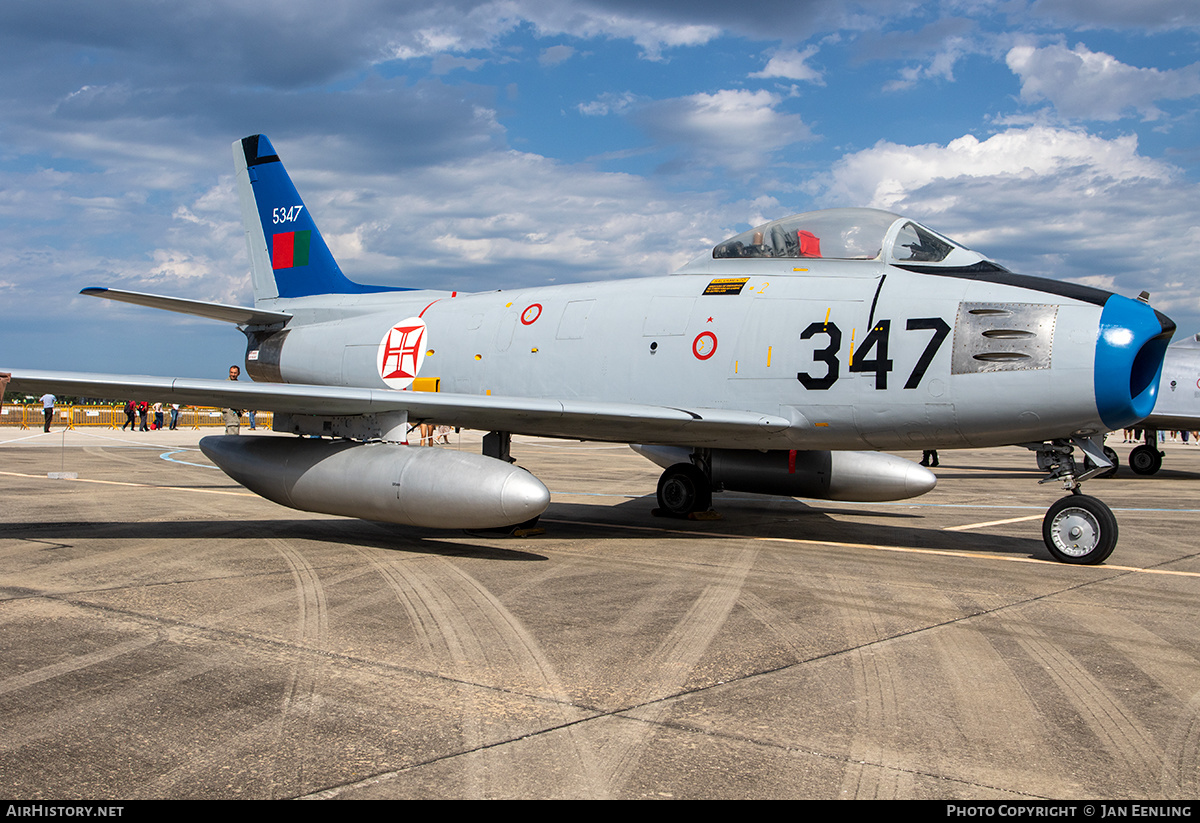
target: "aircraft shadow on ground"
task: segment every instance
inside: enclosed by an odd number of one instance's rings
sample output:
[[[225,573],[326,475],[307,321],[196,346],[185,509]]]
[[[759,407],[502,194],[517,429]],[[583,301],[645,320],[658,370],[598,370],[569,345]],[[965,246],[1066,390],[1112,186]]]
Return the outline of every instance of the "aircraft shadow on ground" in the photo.
[[[1029,524],[1029,537],[1002,536],[984,531],[950,532],[922,525],[923,514],[862,507],[814,508],[798,500],[784,498],[717,497],[714,502],[720,520],[695,520],[653,516],[654,497],[635,498],[615,505],[553,502],[539,523],[545,534],[521,536],[522,548],[504,545],[516,541],[505,532],[426,529],[345,518],[315,519],[234,519],[203,521],[55,521],[32,523],[11,523],[0,526],[0,537],[44,543],[45,552],[68,548],[77,540],[116,540],[149,541],[254,539],[267,537],[289,540],[304,540],[393,551],[508,561],[543,561],[549,557],[528,548],[539,540],[614,538],[622,534],[633,539],[668,541],[743,538],[777,538],[807,541],[1045,557],[1038,524]],[[856,522],[840,518],[854,518],[871,522]]]
[[[468,535],[460,530],[435,530],[343,518],[333,519],[269,520],[169,521],[140,522],[54,521],[34,523],[11,523],[0,526],[0,539],[24,540],[45,544],[42,550],[51,551],[73,548],[72,541],[93,540],[145,541],[149,542],[273,538],[279,539],[316,541],[349,546],[444,556],[513,561],[543,561],[546,556],[525,550],[471,540],[486,539],[485,535]]]
[[[717,495],[713,504],[722,519],[701,521],[650,515],[656,504],[653,497],[630,500],[612,507],[570,503],[552,503],[540,522],[550,537],[567,539],[611,537],[622,528],[628,528],[631,537],[644,539],[649,528],[658,540],[681,540],[745,538],[777,538],[845,544],[862,544],[895,547],[1011,555],[1050,559],[1041,538],[1040,523],[1029,523],[1029,537],[1015,537],[977,531],[952,532],[918,525],[926,519],[921,514],[868,509],[816,509],[794,499],[762,497],[762,502],[748,498],[723,501]],[[874,520],[863,523],[835,519],[836,515]]]

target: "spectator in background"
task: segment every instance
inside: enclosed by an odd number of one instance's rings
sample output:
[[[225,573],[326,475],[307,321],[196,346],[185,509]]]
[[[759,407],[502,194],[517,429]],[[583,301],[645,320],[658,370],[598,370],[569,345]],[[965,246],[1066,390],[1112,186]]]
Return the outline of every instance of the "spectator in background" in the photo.
[[[226,435],[238,435],[240,432],[240,417],[241,411],[233,408],[224,408],[224,415],[225,431]],[[229,381],[238,381],[240,374],[240,368],[234,365],[229,368],[228,377]]]
[[[50,432],[51,421],[52,421],[56,399],[55,395],[46,392],[40,399],[43,405],[44,417],[44,432]]]

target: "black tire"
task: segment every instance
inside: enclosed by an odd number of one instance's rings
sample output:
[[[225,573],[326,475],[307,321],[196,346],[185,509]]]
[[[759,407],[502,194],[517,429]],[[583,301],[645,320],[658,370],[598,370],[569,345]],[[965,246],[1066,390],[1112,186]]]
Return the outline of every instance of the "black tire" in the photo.
[[[712,494],[711,483],[703,472],[691,463],[678,463],[666,469],[661,476],[657,488],[657,498],[660,509],[667,514],[679,517],[685,517],[693,512],[706,511],[711,508]]]
[[[1110,508],[1099,499],[1081,494],[1073,494],[1060,499],[1051,506],[1043,520],[1043,538],[1048,549],[1057,561],[1071,564],[1092,565],[1101,563],[1110,556],[1116,545],[1118,537],[1118,524]]]
[[[1117,475],[1120,463],[1119,455],[1110,447],[1106,446],[1102,448],[1104,453],[1112,465],[1112,468],[1098,475],[1097,478],[1110,478]]]
[[[1153,475],[1161,469],[1164,454],[1154,446],[1147,444],[1143,444],[1133,449],[1128,458],[1129,466],[1135,474],[1144,475]]]

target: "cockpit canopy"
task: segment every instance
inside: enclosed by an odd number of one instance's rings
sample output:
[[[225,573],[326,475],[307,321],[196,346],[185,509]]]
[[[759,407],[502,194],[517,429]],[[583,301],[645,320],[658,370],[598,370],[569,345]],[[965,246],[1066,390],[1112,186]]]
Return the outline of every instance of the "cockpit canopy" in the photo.
[[[987,259],[916,222],[890,212],[866,208],[843,208],[809,212],[790,216],[764,224],[734,237],[716,246],[712,251],[712,259],[743,258],[764,258],[870,260],[892,264],[949,267],[971,266]]]

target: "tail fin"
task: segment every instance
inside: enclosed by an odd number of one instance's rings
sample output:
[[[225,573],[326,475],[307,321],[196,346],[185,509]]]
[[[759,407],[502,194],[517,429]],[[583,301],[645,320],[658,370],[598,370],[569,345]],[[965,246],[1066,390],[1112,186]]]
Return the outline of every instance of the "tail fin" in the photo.
[[[350,294],[402,290],[389,287],[360,285],[346,278],[331,253],[272,145],[265,135],[253,135],[234,142],[233,147],[238,190],[250,261],[255,301],[278,297],[288,298],[324,294]]]

